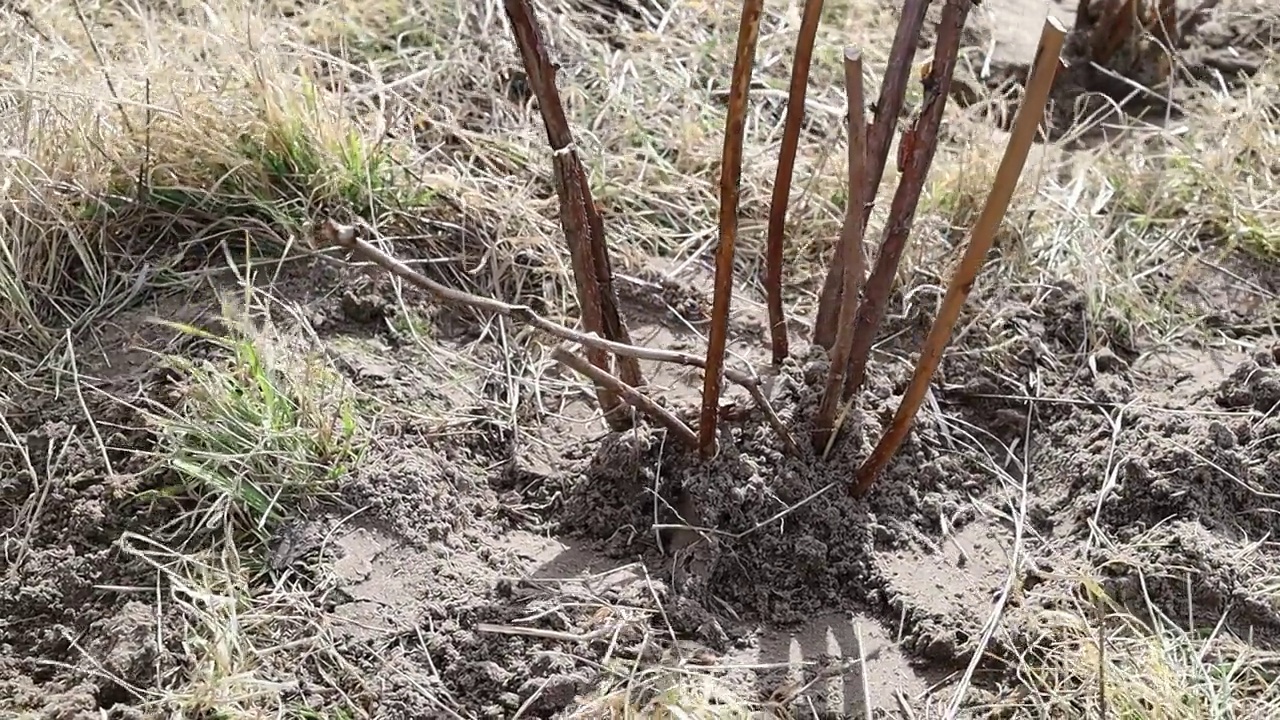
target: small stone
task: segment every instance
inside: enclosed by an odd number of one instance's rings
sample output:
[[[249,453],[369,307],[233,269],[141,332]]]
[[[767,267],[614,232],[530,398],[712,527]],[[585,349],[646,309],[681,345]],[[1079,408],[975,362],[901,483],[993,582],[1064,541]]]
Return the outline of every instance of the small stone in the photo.
[[[1224,450],[1228,450],[1235,447],[1237,443],[1237,439],[1231,431],[1224,423],[1215,420],[1211,422],[1208,428],[1208,434],[1218,448]]]
[[[1109,373],[1120,372],[1128,368],[1128,363],[1117,355],[1110,348],[1102,347],[1094,355],[1094,364],[1098,372],[1103,373]]]

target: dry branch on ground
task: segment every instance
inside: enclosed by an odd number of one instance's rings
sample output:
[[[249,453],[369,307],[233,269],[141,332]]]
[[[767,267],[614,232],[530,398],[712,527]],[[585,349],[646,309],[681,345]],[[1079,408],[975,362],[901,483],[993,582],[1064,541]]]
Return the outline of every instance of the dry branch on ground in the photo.
[[[442,302],[518,319],[559,339],[633,359],[669,363],[706,370],[706,358],[676,351],[630,345],[609,340],[592,333],[578,331],[540,316],[527,306],[511,304],[447,287],[421,274],[359,236],[355,227],[326,220],[316,228],[315,243],[318,248],[335,247],[344,248],[374,263],[386,271],[426,291]],[[790,449],[797,447],[789,431],[773,410],[756,376],[736,369],[726,368],[722,371],[727,379],[748,391],[784,444]],[[638,409],[645,410],[650,403],[640,401]],[[660,422],[666,424],[663,417],[655,417]]]

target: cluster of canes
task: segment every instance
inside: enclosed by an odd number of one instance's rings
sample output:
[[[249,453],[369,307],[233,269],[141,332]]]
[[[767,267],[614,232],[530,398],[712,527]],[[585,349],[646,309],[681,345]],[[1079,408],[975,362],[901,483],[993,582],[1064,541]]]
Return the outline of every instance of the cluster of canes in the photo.
[[[449,288],[420,274],[359,236],[357,229],[330,222],[321,228],[322,242],[346,248],[434,295],[438,300],[519,319],[561,340],[552,358],[592,381],[603,414],[615,431],[628,428],[637,414],[665,427],[688,451],[715,456],[724,380],[746,388],[790,452],[800,452],[796,439],[771,407],[755,371],[726,367],[745,122],[763,0],[743,0],[729,97],[720,176],[719,242],[715,252],[715,278],[709,336],[705,356],[634,345],[618,308],[603,220],[594,202],[555,83],[555,70],[530,0],[505,0],[505,10],[551,146],[561,225],[570,253],[580,309],[581,331],[545,318],[529,308]],[[842,421],[865,380],[868,361],[934,156],[965,24],[974,4],[971,0],[943,0],[930,63],[916,64],[915,56],[930,0],[905,0],[872,116],[867,118],[862,52],[857,46],[843,49],[848,115],[848,200],[843,226],[822,286],[811,338],[829,352],[830,364],[811,439],[815,452],[825,456],[839,437]],[[1045,22],[1032,69],[994,181],[920,353],[909,384],[893,418],[855,475],[849,492],[865,494],[906,437],[1005,214],[1039,128],[1059,64],[1066,30],[1051,16]],[[790,354],[789,325],[782,303],[784,232],[811,60],[824,0],[805,0],[795,54],[780,152],[769,217],[764,277],[773,365],[780,366]],[[705,378],[696,430],[647,395],[639,360],[673,363],[701,369]],[[899,177],[873,264],[868,263],[863,239],[896,134]],[[902,128],[899,121],[909,81],[923,83],[923,100]]]

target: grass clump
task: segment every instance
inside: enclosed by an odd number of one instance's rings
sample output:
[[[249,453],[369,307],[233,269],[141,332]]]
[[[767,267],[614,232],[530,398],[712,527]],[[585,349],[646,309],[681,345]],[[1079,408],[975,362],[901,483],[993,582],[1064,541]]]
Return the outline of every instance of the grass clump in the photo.
[[[256,15],[236,3],[221,3],[197,14],[141,14],[110,2],[85,15],[73,5],[41,6],[24,19],[7,15],[1,30],[8,39],[0,57],[13,70],[3,78],[10,105],[0,118],[0,135],[13,139],[0,158],[6,181],[0,188],[0,292],[6,302],[0,313],[0,332],[8,344],[46,350],[67,327],[77,330],[134,304],[145,292],[191,283],[189,267],[219,242],[273,248],[277,254],[296,243],[295,236],[316,211],[338,210],[374,220],[377,214],[432,203],[431,190],[406,182],[399,155],[372,135],[370,126],[353,120],[329,85],[314,53],[301,46],[299,29],[279,17]],[[50,58],[47,62],[27,63],[28,56]]]
[[[1240,262],[1249,258],[1265,267],[1280,257],[1280,236],[1275,232],[1280,213],[1273,200],[1280,178],[1270,160],[1280,149],[1280,137],[1274,130],[1276,110],[1266,94],[1280,67],[1272,56],[1256,75],[1240,80],[1242,87],[1228,94],[1206,87],[1194,88],[1187,103],[1189,113],[1160,126],[1128,118],[1107,118],[1112,139],[1081,148],[1045,147],[1028,162],[1026,187],[1016,193],[987,271],[1014,283],[1070,281],[1085,292],[1093,342],[1134,348],[1145,342],[1164,343],[1176,337],[1194,339],[1211,309],[1202,293],[1206,287],[1235,283],[1239,278],[1224,277],[1218,268],[1246,276],[1254,274]],[[925,221],[946,237],[972,225],[997,164],[987,148],[1000,133],[962,109],[953,115],[953,143],[928,189]],[[927,267],[951,260],[956,242],[917,247],[914,264]]]
[[[681,667],[682,663],[667,658],[667,665],[651,667],[637,667],[631,662],[614,662],[607,676],[570,716],[576,720],[638,720],[642,718],[687,718],[691,720],[746,720],[756,715],[760,708],[742,699],[740,689],[718,677],[707,673],[708,668]]]
[[[165,491],[196,499],[206,526],[216,517],[225,517],[238,527],[262,536],[285,517],[297,512],[299,504],[324,499],[361,456],[363,425],[346,382],[318,357],[288,339],[274,327],[266,313],[251,313],[254,298],[242,309],[226,306],[224,335],[177,323],[174,327],[211,345],[213,358],[200,360],[171,355],[171,367],[184,375],[177,409],[158,416],[166,462],[184,482]]]
[[[185,554],[140,534],[126,533],[121,539],[126,553],[152,567],[164,591],[156,600],[166,619],[165,630],[175,650],[158,669],[154,685],[131,688],[139,708],[150,717],[209,717],[224,720],[246,720],[268,716],[299,719],[311,717],[360,718],[360,702],[350,695],[360,688],[360,672],[337,650],[340,644],[322,606],[318,605],[314,585],[288,572],[276,573],[272,582],[262,582],[259,557],[241,556],[233,541],[216,551],[205,548]],[[330,678],[321,700],[302,691],[299,680],[307,674]]]
[[[316,717],[297,680],[301,668],[336,681],[321,709],[324,717],[357,717],[357,704],[341,688],[358,686],[358,674],[337,650],[338,642],[321,606],[324,575],[296,569],[280,555],[281,532],[333,496],[342,478],[359,462],[366,440],[364,421],[344,380],[324,361],[269,318],[269,301],[248,290],[241,299],[225,298],[220,331],[162,320],[188,338],[186,354],[166,356],[168,370],[178,377],[171,407],[152,410],[163,466],[176,480],[146,493],[140,499],[177,503],[182,510],[170,525],[145,534],[127,531],[121,540],[125,553],[153,569],[164,592],[160,603],[179,648],[154,687],[134,689],[144,707],[159,713],[184,717],[257,718],[266,713],[290,718]]]
[[[1127,163],[1108,163],[1107,176],[1117,188],[1116,203],[1147,231],[1164,229],[1187,236],[1189,247],[1218,257],[1241,249],[1267,262],[1280,258],[1280,234],[1274,229],[1279,212],[1273,200],[1280,177],[1270,160],[1280,148],[1280,138],[1275,129],[1279,109],[1266,97],[1264,88],[1273,87],[1280,74],[1280,57],[1272,57],[1240,92],[1227,95],[1205,91],[1197,100],[1192,119],[1185,121],[1185,131],[1156,134],[1144,143],[1136,143]]]
[[[1025,685],[1007,699],[1006,709],[1019,708],[1018,716],[1080,717],[1104,715],[1125,720],[1211,720],[1246,717],[1272,717],[1280,708],[1280,684],[1277,680],[1274,655],[1234,636],[1223,622],[1204,628],[1168,616],[1148,595],[1137,607],[1127,607],[1105,591],[1101,579],[1088,574],[1081,577],[1082,595],[1060,610],[1042,612],[1037,624],[1043,639],[1042,650],[1016,668],[1016,675]],[[1139,570],[1139,585],[1151,579]]]

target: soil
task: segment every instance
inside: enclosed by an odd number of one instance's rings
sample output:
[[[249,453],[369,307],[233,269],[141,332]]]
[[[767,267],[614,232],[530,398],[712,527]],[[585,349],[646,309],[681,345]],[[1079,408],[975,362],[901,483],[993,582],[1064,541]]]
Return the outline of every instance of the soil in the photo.
[[[1124,357],[1089,343],[1079,290],[1064,286],[1023,296],[977,297],[960,324],[968,328],[943,362],[934,398],[900,453],[864,500],[845,491],[852,472],[890,415],[908,379],[905,352],[920,342],[930,307],[896,318],[842,443],[822,459],[806,441],[825,363],[823,351],[802,351],[771,382],[771,403],[799,439],[803,454],[791,457],[758,411],[741,408],[727,417],[720,455],[705,463],[646,425],[624,433],[608,433],[601,422],[548,417],[516,431],[496,419],[472,420],[446,430],[404,415],[384,417],[370,457],[344,483],[345,506],[280,531],[272,551],[275,570],[305,564],[311,576],[331,577],[329,624],[362,681],[347,690],[372,717],[441,716],[443,703],[467,717],[552,717],[600,685],[604,660],[650,667],[670,656],[734,666],[720,680],[736,692],[841,718],[857,711],[864,682],[877,708],[918,701],[986,644],[985,668],[1022,651],[1054,594],[1033,589],[1071,584],[1074,570],[1114,559],[1092,540],[1095,529],[1129,546],[1126,563],[1109,569],[1109,591],[1138,610],[1145,593],[1170,617],[1218,622],[1270,650],[1280,637],[1280,612],[1249,593],[1260,569],[1237,561],[1244,546],[1274,528],[1280,461],[1280,339],[1258,337],[1245,352],[1218,358],[1206,350]],[[6,520],[30,535],[6,537],[0,677],[5,696],[42,717],[128,717],[175,648],[156,645],[166,619],[142,593],[156,577],[118,549],[121,533],[163,527],[173,509],[138,503],[135,493],[156,482],[127,451],[112,457],[114,476],[92,451],[79,403],[48,398],[36,415],[7,414],[43,485],[13,471],[3,490],[4,508],[25,508],[35,523]],[[413,406],[450,405],[475,418],[494,388],[452,392],[431,377],[420,351],[377,324],[343,292],[326,299],[298,294],[338,365],[357,387]],[[110,371],[88,362],[102,399],[88,407],[100,428],[114,427],[107,446],[146,449],[153,441],[138,414],[111,400],[156,374],[139,354],[126,354]],[[664,295],[688,299],[701,279],[673,294],[670,279],[627,304],[636,334],[676,333],[653,324]],[[675,374],[662,379],[675,408],[692,420],[697,378]],[[292,286],[370,287],[355,275],[318,267],[318,276]],[[138,321],[134,343],[163,348],[174,339]],[[984,625],[1007,589],[1003,632],[984,642]],[[1174,562],[1185,574],[1139,581],[1143,569]],[[211,317],[198,303],[184,305],[190,317]],[[751,303],[745,302],[738,323],[750,324]],[[24,462],[7,446],[6,463]],[[866,678],[857,670],[860,639]],[[1019,524],[1019,556],[1010,557]]]
[[[1221,627],[1266,651],[1280,650],[1280,612],[1255,591],[1265,572],[1239,559],[1276,525],[1280,486],[1280,338],[1254,330],[1230,350],[1107,347],[1086,321],[1082,291],[1069,285],[1020,291],[977,288],[935,382],[932,397],[901,451],[864,499],[845,491],[858,464],[896,407],[934,308],[918,300],[888,322],[868,383],[830,457],[816,457],[807,441],[825,362],[823,352],[803,349],[768,383],[770,402],[800,442],[802,454],[791,456],[757,409],[739,392],[724,422],[719,456],[704,462],[649,426],[610,433],[579,395],[508,383],[480,369],[515,362],[462,317],[439,317],[418,294],[396,294],[359,271],[317,263],[275,287],[304,320],[352,386],[393,402],[364,461],[342,483],[340,499],[275,532],[262,587],[286,577],[313,583],[326,636],[349,662],[340,674],[289,656],[266,661],[259,672],[290,687],[288,701],[315,710],[342,704],[373,717],[558,717],[609,680],[618,688],[639,677],[631,702],[643,706],[663,687],[659,669],[677,664],[717,680],[721,692],[828,717],[858,717],[864,686],[875,708],[923,707],[983,650],[981,669],[998,682],[1004,661],[1035,651],[1040,623],[1063,597],[1082,596],[1081,570],[1102,568],[1111,595],[1145,617],[1147,604],[1189,626]],[[183,637],[154,569],[121,549],[125,535],[166,529],[183,508],[140,494],[173,480],[151,465],[157,439],[140,397],[171,403],[174,380],[146,351],[178,348],[178,334],[145,321],[154,315],[216,325],[213,297],[157,298],[101,331],[102,354],[84,352],[82,393],[4,386],[6,437],[0,453],[0,696],[3,710],[66,720],[145,717],[149,689],[172,679]],[[705,325],[707,271],[696,266],[679,276],[658,268],[634,270],[621,295],[636,341],[677,348]],[[699,389],[696,374],[645,365],[657,395],[692,422]],[[745,292],[734,308],[735,352],[750,362],[765,357],[759,300]],[[406,335],[397,321],[426,317],[438,346],[476,362],[449,367]],[[1208,296],[1222,316],[1249,327],[1275,327],[1275,303],[1256,304],[1245,318],[1231,298]],[[999,612],[1003,630],[987,638],[986,623]],[[1270,544],[1256,550],[1269,565],[1280,559]]]

